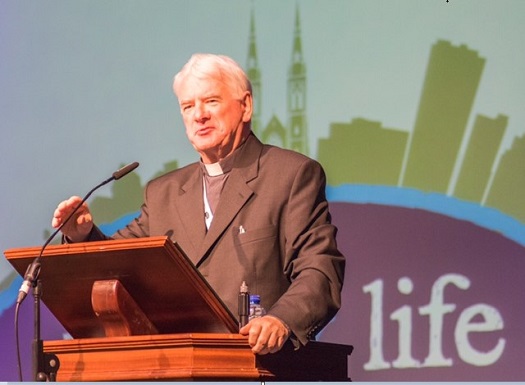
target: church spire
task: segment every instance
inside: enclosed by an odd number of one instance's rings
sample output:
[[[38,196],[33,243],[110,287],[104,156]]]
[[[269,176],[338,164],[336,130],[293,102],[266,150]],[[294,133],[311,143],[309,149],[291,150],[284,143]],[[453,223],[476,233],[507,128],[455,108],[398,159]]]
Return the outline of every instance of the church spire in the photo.
[[[288,131],[288,139],[287,141],[289,148],[302,153],[308,155],[308,144],[306,114],[306,68],[303,57],[301,35],[299,7],[296,4],[295,24],[291,63],[288,75]]]
[[[293,45],[292,64],[299,64],[303,62],[302,47],[301,34],[300,19],[299,8],[296,4],[295,21],[294,36]]]
[[[261,76],[258,63],[256,42],[255,33],[255,21],[254,12],[252,8],[250,22],[250,29],[248,53],[247,64],[247,73],[252,85],[253,104],[252,125],[252,130],[256,135],[260,134],[262,129],[261,124]]]

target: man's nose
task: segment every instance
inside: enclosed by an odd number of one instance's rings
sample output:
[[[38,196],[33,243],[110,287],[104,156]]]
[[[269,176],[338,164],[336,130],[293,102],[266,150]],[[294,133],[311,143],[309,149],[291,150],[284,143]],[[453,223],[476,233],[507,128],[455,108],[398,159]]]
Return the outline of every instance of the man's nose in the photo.
[[[194,114],[194,118],[196,121],[200,121],[205,120],[209,118],[209,114],[206,107],[204,103],[198,103],[195,105]]]

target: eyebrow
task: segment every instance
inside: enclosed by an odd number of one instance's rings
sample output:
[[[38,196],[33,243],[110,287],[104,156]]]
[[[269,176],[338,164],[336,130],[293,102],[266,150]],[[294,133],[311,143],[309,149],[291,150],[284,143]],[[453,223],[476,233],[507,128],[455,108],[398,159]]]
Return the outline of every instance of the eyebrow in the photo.
[[[217,99],[221,99],[219,100],[225,99],[219,94],[212,94],[205,96],[200,100]]]
[[[202,97],[189,99],[179,101],[180,105],[194,103],[195,99],[199,100],[218,99],[222,100],[225,98],[218,94],[213,93],[215,94],[212,94],[206,95]]]

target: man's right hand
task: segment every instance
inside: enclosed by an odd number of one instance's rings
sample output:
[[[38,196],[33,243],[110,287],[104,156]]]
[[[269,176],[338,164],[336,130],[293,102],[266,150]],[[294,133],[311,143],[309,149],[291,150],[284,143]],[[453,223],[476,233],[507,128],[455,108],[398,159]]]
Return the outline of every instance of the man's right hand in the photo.
[[[77,210],[71,219],[62,227],[61,232],[73,242],[81,242],[86,240],[93,227],[93,220],[87,203],[83,203],[81,207]],[[61,226],[68,217],[82,201],[82,197],[74,196],[60,203],[55,210],[52,220],[52,227],[56,229]]]

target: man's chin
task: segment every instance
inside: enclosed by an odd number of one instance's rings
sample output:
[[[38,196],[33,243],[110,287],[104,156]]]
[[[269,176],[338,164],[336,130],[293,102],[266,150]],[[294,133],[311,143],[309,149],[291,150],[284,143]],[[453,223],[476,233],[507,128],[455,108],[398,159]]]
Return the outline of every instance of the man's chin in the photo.
[[[215,145],[199,143],[194,143],[196,144],[193,144],[194,149],[198,152],[206,163],[214,163],[216,158],[218,157],[219,147]]]

